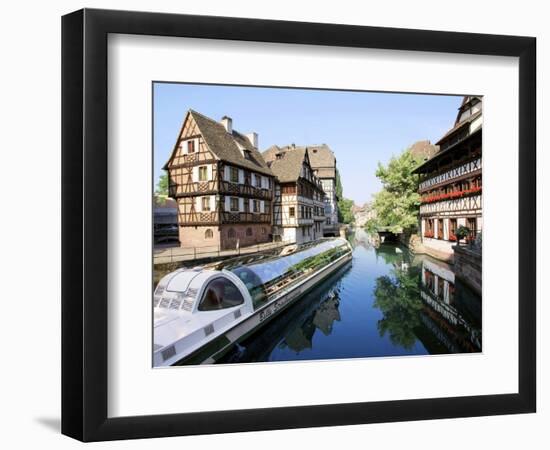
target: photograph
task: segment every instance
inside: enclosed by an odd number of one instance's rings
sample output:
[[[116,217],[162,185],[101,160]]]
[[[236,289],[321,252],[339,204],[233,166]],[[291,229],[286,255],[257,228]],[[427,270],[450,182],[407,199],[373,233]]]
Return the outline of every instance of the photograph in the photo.
[[[152,154],[153,325],[152,367],[212,364],[260,363],[453,354],[482,352],[482,155],[483,97],[479,95],[384,92],[302,88],[227,85],[154,81],[152,85]]]

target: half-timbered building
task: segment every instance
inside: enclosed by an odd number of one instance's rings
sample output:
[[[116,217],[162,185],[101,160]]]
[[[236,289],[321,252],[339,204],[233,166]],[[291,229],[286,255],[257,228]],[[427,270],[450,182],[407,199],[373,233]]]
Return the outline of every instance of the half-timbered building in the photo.
[[[311,241],[323,237],[323,231],[325,220],[325,208],[324,193],[320,179],[315,174],[310,163],[309,152],[307,148],[297,148],[290,151],[282,149],[278,152],[270,153],[264,152],[267,163],[276,178],[275,193],[273,208],[273,233],[282,240],[300,243]]]
[[[231,118],[225,117],[219,122],[190,109],[184,120],[171,155],[164,168],[169,173],[169,196],[177,201],[180,243],[182,247],[218,246],[223,250],[271,241],[272,236],[272,204],[274,188],[273,174],[258,150],[258,137],[256,133],[242,134],[233,129]]]
[[[474,240],[483,227],[482,206],[482,98],[475,96],[465,96],[458,112],[454,125],[437,143],[439,149],[434,155],[415,170],[420,176],[419,192],[421,196],[420,215],[420,228],[424,246],[436,256],[445,259],[452,259],[453,252],[452,247],[457,241],[455,233],[458,227],[462,225],[467,227],[472,231],[468,239]]]
[[[336,167],[336,158],[333,152],[327,144],[313,145],[309,145],[305,147],[292,144],[282,147],[274,145],[263,152],[264,158],[268,161],[273,161],[278,153],[296,150],[303,150],[307,147],[310,164],[316,177],[320,180],[325,195],[324,200],[324,218],[325,222],[323,228],[324,232],[324,236],[339,236],[338,199],[336,189],[337,168]]]

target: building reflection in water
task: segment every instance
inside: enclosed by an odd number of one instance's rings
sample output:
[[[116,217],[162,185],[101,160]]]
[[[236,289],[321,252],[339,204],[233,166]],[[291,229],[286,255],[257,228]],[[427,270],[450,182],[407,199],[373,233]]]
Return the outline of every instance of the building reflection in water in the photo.
[[[345,272],[349,271],[350,265],[348,265],[326,280],[308,296],[306,301],[300,302],[293,306],[283,314],[276,318],[262,330],[246,341],[224,358],[224,362],[234,363],[267,361],[275,348],[289,349],[298,354],[313,347],[313,337],[318,329],[325,337],[332,333],[334,322],[341,320],[339,309],[340,301],[340,284],[339,280]]]
[[[482,346],[481,319],[481,298],[455,277],[452,266],[423,255],[412,255],[406,248],[386,243],[374,247],[365,234],[356,234],[353,239],[354,255],[352,263],[317,286],[298,302],[228,353],[221,362],[230,363],[387,356],[481,352]]]
[[[281,349],[287,347],[299,354],[303,350],[312,348],[313,336],[318,329],[326,336],[330,335],[332,331],[333,323],[341,320],[338,308],[339,304],[339,300],[337,293],[331,292],[327,297],[317,308],[313,314],[309,315],[305,321],[300,326],[295,328],[288,333],[280,344]]]
[[[425,307],[422,319],[426,326],[431,329],[441,343],[446,347],[449,352],[481,352],[481,303],[479,299],[470,289],[455,279],[455,275],[450,268],[444,263],[433,260],[423,259],[421,273],[421,290],[420,295]]]
[[[466,286],[456,279],[451,266],[443,262],[424,256],[412,256],[395,246],[382,246],[376,250],[377,257],[382,257],[385,261],[393,266],[393,272],[377,278],[374,293],[375,301],[373,305],[383,313],[383,318],[379,320],[378,328],[381,335],[388,333],[392,342],[405,348],[411,348],[417,338],[431,354],[477,352],[481,351],[481,299]]]

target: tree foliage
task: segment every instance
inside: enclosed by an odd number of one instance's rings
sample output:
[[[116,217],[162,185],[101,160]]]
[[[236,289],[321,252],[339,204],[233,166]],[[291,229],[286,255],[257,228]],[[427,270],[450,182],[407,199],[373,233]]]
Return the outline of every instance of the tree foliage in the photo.
[[[158,197],[167,197],[168,195],[168,175],[165,173],[159,177],[156,188],[155,193]]]
[[[420,163],[419,159],[414,157],[407,149],[397,157],[392,157],[386,167],[379,162],[376,175],[382,183],[383,189],[374,196],[373,207],[376,217],[367,223],[366,228],[371,231],[384,227],[395,234],[406,230],[413,231],[417,230],[420,199],[418,192],[419,177],[412,172]]]
[[[343,189],[339,172],[336,170],[336,184],[335,188],[338,201],[338,219],[340,223],[348,224],[354,222],[354,216],[352,210],[354,204],[353,200],[344,198],[343,193]]]
[[[394,268],[391,275],[377,277],[374,291],[375,299],[373,306],[379,309],[383,315],[377,325],[380,336],[384,336],[387,332],[392,344],[401,346],[406,349],[411,349],[417,340],[416,332],[421,325],[420,313],[422,309],[422,303],[420,299],[419,273],[416,269],[404,270]]]

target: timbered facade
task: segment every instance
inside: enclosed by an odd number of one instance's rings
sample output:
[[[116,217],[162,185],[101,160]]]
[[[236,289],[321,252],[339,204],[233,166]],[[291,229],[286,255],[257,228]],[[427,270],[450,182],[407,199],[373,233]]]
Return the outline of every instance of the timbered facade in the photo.
[[[336,158],[333,152],[327,144],[313,145],[309,145],[305,147],[292,144],[282,147],[274,145],[263,152],[264,157],[268,162],[274,160],[279,153],[307,149],[310,165],[315,175],[320,181],[325,194],[324,201],[324,221],[323,228],[324,236],[339,236],[338,201],[336,190],[336,179],[337,175]]]
[[[274,235],[283,240],[299,243],[308,242],[323,237],[325,219],[325,194],[322,188],[321,182],[312,169],[310,162],[309,153],[307,147],[290,151],[282,149],[278,152],[263,152],[268,165],[276,177],[275,196],[273,204],[273,215]]]
[[[420,214],[420,227],[424,245],[431,246],[452,256],[452,245],[456,244],[455,230],[462,225],[472,230],[469,239],[474,239],[483,228],[482,211],[482,97],[466,96],[460,106],[454,126],[438,141],[439,149],[437,153],[414,171],[420,175],[419,193],[421,197]]]
[[[169,160],[165,166],[169,177],[169,196],[177,202],[180,243],[182,247],[217,246],[223,250],[270,241],[272,237],[272,206],[274,187],[274,177],[258,150],[258,139],[255,133],[244,135],[233,130],[231,118],[225,117],[219,122],[213,120],[191,109],[186,116]]]

